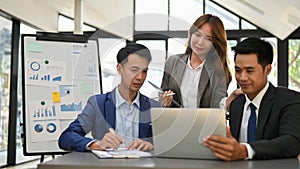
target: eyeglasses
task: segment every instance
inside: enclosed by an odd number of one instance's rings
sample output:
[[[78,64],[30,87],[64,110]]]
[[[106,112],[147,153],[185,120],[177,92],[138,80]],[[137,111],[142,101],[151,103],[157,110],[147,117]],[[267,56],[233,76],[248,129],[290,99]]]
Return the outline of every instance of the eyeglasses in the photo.
[[[207,42],[212,43],[213,41],[212,36],[206,36],[199,32],[196,32],[192,34],[195,35],[197,38],[201,39],[199,38],[203,38],[205,42]]]

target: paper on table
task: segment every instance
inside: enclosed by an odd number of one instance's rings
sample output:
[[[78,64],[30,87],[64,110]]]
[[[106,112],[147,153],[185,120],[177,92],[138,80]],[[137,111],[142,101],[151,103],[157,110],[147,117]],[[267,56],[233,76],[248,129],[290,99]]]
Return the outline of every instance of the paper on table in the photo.
[[[129,150],[125,148],[120,148],[117,150],[108,149],[104,151],[94,150],[91,151],[98,157],[101,158],[137,158],[148,157],[152,157],[152,154],[149,152],[145,152],[137,150]]]

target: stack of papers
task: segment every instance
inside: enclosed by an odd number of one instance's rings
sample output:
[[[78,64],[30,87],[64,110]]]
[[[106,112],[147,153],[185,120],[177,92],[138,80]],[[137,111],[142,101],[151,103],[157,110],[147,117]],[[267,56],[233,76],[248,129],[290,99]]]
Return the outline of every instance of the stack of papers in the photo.
[[[137,150],[129,150],[125,148],[120,148],[116,150],[108,149],[104,151],[94,150],[92,150],[92,154],[93,152],[97,157],[102,158],[135,158],[148,157],[152,157],[152,154],[149,152],[145,152]]]

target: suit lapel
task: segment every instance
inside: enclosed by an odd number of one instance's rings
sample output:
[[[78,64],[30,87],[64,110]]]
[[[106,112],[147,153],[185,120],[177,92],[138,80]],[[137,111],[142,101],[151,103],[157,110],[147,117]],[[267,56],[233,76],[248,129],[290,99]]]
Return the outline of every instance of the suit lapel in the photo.
[[[272,100],[274,96],[275,92],[275,87],[270,83],[269,83],[270,85],[268,89],[263,97],[262,101],[261,102],[259,107],[260,107],[258,115],[257,133],[256,134],[257,139],[261,139],[263,134],[263,131],[265,127],[266,122],[271,112],[272,111],[270,111],[273,105]]]
[[[150,125],[149,125],[151,121],[150,116],[150,112],[149,114],[150,108],[150,106],[148,98],[147,99],[144,95],[140,94],[140,105],[139,122],[139,138],[144,138],[148,137],[149,133],[148,133]]]
[[[215,68],[214,67],[211,62],[211,60],[207,59],[205,62],[203,67],[202,70],[200,77],[200,80],[198,86],[197,100],[198,106],[197,104],[198,108],[201,104],[200,105],[200,100],[202,99],[204,91],[205,91],[209,82],[213,72]]]
[[[178,83],[178,86],[181,86],[183,75],[184,71],[185,72],[187,61],[189,55],[187,54],[183,56],[179,59],[179,60],[176,66],[175,72],[173,76],[174,76],[175,81]]]
[[[200,105],[200,100],[201,100],[206,87],[207,87],[207,83],[209,82],[209,76],[206,68],[204,67],[206,66],[204,66],[201,73],[200,78],[200,80],[198,86],[197,101],[197,105],[198,103],[197,107],[201,106]]]
[[[246,95],[241,95],[243,96],[238,97],[235,102],[234,105],[232,104],[230,112],[230,127],[233,137],[236,137],[234,138],[239,139],[240,128],[241,126],[243,114],[245,101],[246,101],[245,96]]]
[[[115,129],[116,110],[115,105],[115,90],[118,88],[115,88],[112,92],[108,93],[106,100],[104,104],[105,104],[105,111],[104,109],[105,114],[105,118],[108,124],[114,129]]]

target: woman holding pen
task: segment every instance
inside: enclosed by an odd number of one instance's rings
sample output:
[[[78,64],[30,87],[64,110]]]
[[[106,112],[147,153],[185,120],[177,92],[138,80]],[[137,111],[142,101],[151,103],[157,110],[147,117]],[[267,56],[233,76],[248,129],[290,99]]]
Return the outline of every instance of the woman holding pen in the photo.
[[[165,92],[159,95],[160,97],[160,103],[165,106],[175,107],[200,108],[218,108],[222,98],[226,97],[227,93],[227,88],[232,79],[227,62],[227,50],[226,33],[222,21],[216,16],[209,14],[204,14],[197,19],[190,28],[189,31],[187,47],[185,53],[176,55],[170,56],[165,65],[161,87]],[[176,93],[175,95],[167,96],[171,93]]]

